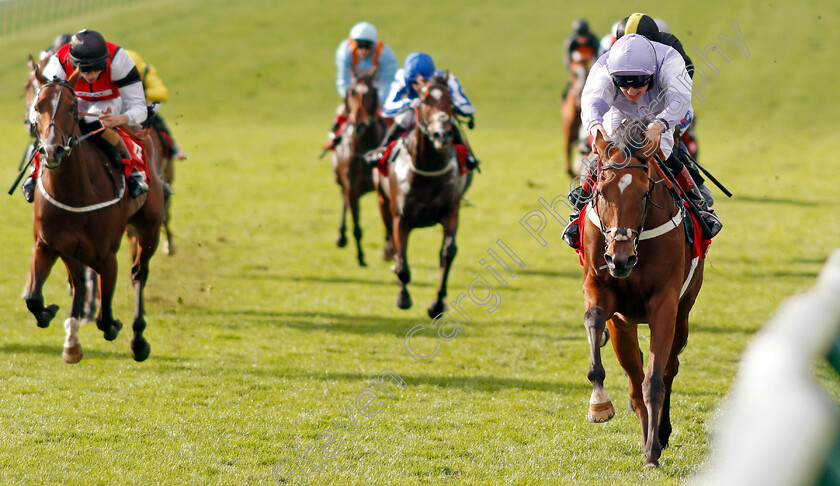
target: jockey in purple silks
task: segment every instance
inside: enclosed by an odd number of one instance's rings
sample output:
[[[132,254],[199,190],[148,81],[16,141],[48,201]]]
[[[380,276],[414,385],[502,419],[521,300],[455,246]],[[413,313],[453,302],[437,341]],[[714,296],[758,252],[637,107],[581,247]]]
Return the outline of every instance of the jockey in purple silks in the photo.
[[[651,41],[639,34],[628,34],[620,38],[608,53],[600,57],[591,70],[583,91],[581,116],[583,125],[594,138],[599,133],[607,140],[625,119],[638,120],[648,117],[654,120],[647,127],[647,138],[658,140],[667,166],[686,195],[699,209],[713,236],[722,228],[721,222],[710,208],[682,162],[674,153],[674,129],[691,109],[692,81],[686,69],[686,64],[678,51],[666,45]],[[594,184],[594,176],[590,173],[584,179],[581,186],[568,196],[579,212],[572,215],[563,235],[564,240],[574,248],[580,247],[580,230],[577,217]]]

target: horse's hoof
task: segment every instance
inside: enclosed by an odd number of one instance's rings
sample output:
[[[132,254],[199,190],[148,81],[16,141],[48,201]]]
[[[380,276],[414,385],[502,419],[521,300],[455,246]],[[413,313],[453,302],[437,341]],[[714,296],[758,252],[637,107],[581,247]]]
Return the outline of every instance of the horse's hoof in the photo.
[[[78,363],[82,359],[83,355],[82,349],[80,345],[76,345],[71,347],[64,347],[63,350],[62,357],[65,362],[69,364]]]
[[[142,338],[133,338],[131,342],[131,350],[133,359],[138,362],[141,362],[147,359],[150,353],[150,346],[146,340]]]
[[[358,259],[359,265],[361,267],[367,267],[367,265],[363,257],[360,256]]]
[[[44,309],[41,313],[40,316],[36,316],[37,325],[41,328],[47,328],[59,309],[59,305],[51,304]]]
[[[597,404],[589,404],[589,410],[587,416],[588,420],[595,423],[602,423],[607,421],[614,417],[615,411],[611,401]]]
[[[111,325],[104,329],[100,325],[100,323],[96,323],[103,332],[103,336],[105,340],[109,341],[113,341],[117,337],[120,330],[122,329],[123,325],[120,320],[114,320]]]
[[[335,243],[337,247],[342,248],[346,246],[348,241],[345,235],[340,235],[336,238]]]
[[[412,301],[407,291],[402,291],[399,295],[397,301],[397,306],[401,309],[405,310],[409,309],[412,305]]]
[[[428,313],[429,317],[433,319],[437,317],[444,312],[446,306],[444,302],[436,300],[432,302],[428,308]]]
[[[644,468],[657,468],[659,467],[659,463],[658,460],[649,460],[645,462]]]

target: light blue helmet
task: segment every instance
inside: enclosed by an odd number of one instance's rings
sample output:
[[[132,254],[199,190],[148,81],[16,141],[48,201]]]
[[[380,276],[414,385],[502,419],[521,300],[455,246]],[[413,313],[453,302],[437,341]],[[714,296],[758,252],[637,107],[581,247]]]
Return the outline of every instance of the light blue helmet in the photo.
[[[426,79],[430,78],[435,73],[435,67],[432,58],[427,54],[420,52],[415,52],[407,55],[404,65],[404,77],[407,82],[412,82],[416,80],[418,75]]]
[[[375,44],[378,40],[378,32],[375,26],[368,22],[359,22],[352,27],[349,34],[349,37],[354,40],[359,40],[368,41]]]
[[[655,50],[651,42],[643,36],[638,34],[628,34],[618,39],[609,52],[607,63],[608,72],[612,75],[642,75],[649,76],[655,74],[657,61]]]

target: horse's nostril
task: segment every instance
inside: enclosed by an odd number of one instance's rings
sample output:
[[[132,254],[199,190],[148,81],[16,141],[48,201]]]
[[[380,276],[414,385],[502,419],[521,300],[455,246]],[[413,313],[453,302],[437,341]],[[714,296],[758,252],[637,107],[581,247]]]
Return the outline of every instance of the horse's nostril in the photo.
[[[610,255],[606,254],[605,253],[604,257],[607,264],[612,265],[613,261],[613,259]]]
[[[628,258],[626,266],[629,268],[632,268],[637,263],[638,259],[636,256],[630,256]]]
[[[60,145],[56,147],[54,153],[56,157],[61,157],[64,155],[65,151],[65,147]]]

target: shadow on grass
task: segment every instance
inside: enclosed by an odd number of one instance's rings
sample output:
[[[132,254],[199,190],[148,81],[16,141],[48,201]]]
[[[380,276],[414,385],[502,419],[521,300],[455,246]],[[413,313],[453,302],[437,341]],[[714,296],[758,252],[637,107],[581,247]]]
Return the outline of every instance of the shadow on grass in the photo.
[[[550,381],[508,377],[482,375],[478,376],[441,376],[429,374],[413,375],[399,374],[409,387],[424,385],[447,389],[455,388],[467,391],[490,392],[496,392],[511,389],[546,392],[558,394],[576,394],[591,392],[591,386],[584,377],[580,382],[574,382]],[[376,376],[356,373],[333,373],[316,375],[308,373],[292,373],[285,376],[311,380],[334,380],[367,382]]]
[[[818,201],[813,201],[799,200],[788,198],[769,197],[749,196],[736,196],[735,200],[740,201],[756,203],[763,203],[787,205],[806,207],[815,207],[824,205],[825,203]]]
[[[396,277],[389,271],[382,274],[382,278],[372,279],[345,277],[327,277],[292,275],[276,274],[269,273],[248,271],[243,274],[242,278],[255,280],[266,279],[284,281],[312,283],[366,285],[394,287],[395,291],[398,287]],[[412,281],[409,285],[412,287],[429,287],[436,286],[438,283],[426,282],[418,282]]]

